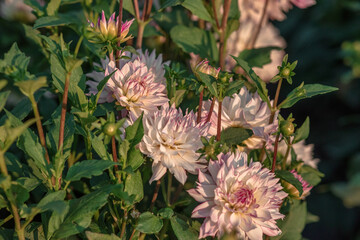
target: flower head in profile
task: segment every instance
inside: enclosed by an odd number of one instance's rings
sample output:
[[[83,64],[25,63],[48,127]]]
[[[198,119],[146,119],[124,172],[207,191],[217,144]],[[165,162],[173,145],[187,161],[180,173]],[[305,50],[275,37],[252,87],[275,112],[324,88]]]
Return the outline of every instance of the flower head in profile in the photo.
[[[292,198],[299,199],[300,201],[300,199],[304,200],[309,194],[310,196],[310,191],[313,187],[309,185],[309,183],[303,179],[301,175],[296,172],[295,170],[291,170],[291,172],[300,183],[302,184],[303,192],[301,195],[301,197],[299,191],[291,184],[287,182],[283,181],[282,180],[284,188],[289,194]]]
[[[108,65],[105,71],[105,76],[110,74],[115,71],[115,72],[107,83],[107,85],[116,99],[118,104],[126,108],[129,112],[131,120],[139,117],[142,112],[149,113],[155,112],[159,107],[167,103],[168,99],[165,93],[164,94],[165,85],[155,81],[153,73],[149,71],[145,64],[138,59],[124,64],[121,69],[117,69],[113,60]]]
[[[264,234],[271,236],[279,235],[281,231],[276,225],[276,220],[285,217],[279,211],[279,207],[287,194],[283,191],[278,178],[266,168],[262,168],[262,165],[258,162],[252,162],[248,164],[247,154],[238,152],[234,154],[220,154],[217,161],[209,161],[208,173],[199,172],[197,188],[189,190],[188,193],[197,201],[202,203],[194,209],[192,215],[193,218],[205,218],[200,230],[200,238],[217,235],[219,237],[227,233],[236,232],[238,239],[262,240]]]
[[[207,134],[208,124],[196,124],[196,115],[192,112],[183,114],[181,110],[174,107],[175,106],[169,107],[169,104],[164,104],[161,109],[151,114],[145,114],[143,118],[144,134],[142,141],[139,145],[141,152],[145,154],[153,159],[152,169],[153,173],[150,182],[158,180],[169,170],[180,183],[184,184],[187,178],[186,171],[196,175],[198,169],[204,168],[206,160],[200,159],[200,153],[195,152],[203,146],[200,137]]]
[[[108,21],[106,21],[106,19],[104,11],[102,11],[101,17],[99,17],[96,25],[88,20],[90,33],[89,36],[89,41],[96,43],[102,43],[110,41],[111,42],[116,42],[120,41],[120,43],[124,42],[132,38],[132,36],[127,36],[130,27],[134,19],[127,21],[121,25],[121,32],[118,38],[118,28],[119,18],[115,19],[115,13],[112,14]]]
[[[190,64],[195,75],[199,72],[209,75],[213,76],[214,78],[218,78],[219,72],[220,72],[220,68],[216,68],[210,65],[208,60],[206,59],[199,62],[198,63],[199,56],[192,54],[192,60]]]
[[[276,119],[273,124],[269,124],[269,120],[271,115],[271,111],[266,102],[263,102],[257,93],[253,94],[248,91],[244,86],[239,93],[235,93],[232,97],[225,97],[222,103],[222,107],[221,124],[222,130],[231,127],[251,129],[254,135],[243,142],[249,149],[254,149],[261,148],[263,143],[271,140],[270,135],[276,131],[278,123]],[[210,119],[211,125],[209,132],[212,135],[216,135],[217,131],[218,107],[218,103],[216,100],[213,112]],[[204,104],[203,116],[207,117],[211,102],[207,100]]]

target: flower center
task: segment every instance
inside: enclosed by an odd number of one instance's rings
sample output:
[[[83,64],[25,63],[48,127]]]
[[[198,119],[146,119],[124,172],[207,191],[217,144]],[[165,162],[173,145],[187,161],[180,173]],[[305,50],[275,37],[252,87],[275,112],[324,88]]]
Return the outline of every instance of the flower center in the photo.
[[[255,198],[254,198],[252,190],[251,190],[246,187],[239,187],[236,191],[231,193],[228,199],[229,203],[233,206],[233,208],[237,210],[242,209],[246,209],[255,202]]]

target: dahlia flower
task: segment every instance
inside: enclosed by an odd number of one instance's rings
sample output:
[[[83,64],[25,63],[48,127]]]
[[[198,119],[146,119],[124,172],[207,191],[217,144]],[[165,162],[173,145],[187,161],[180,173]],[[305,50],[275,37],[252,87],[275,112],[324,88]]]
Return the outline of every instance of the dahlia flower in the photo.
[[[154,78],[154,82],[159,83],[166,85],[165,72],[164,65],[168,65],[170,61],[164,62],[162,60],[162,54],[159,54],[157,58],[156,55],[155,50],[153,50],[150,55],[147,49],[143,54],[142,49],[137,49],[138,55],[127,52],[122,53],[132,59],[120,59],[120,69],[127,63],[137,61],[139,61],[145,64],[149,71],[153,74]],[[85,75],[93,80],[86,81],[86,83],[89,87],[89,95],[94,93],[94,95],[98,92],[97,87],[100,82],[105,78],[105,72],[100,72],[94,71]],[[99,99],[98,103],[113,102],[115,99],[112,91],[107,84],[104,88],[102,93]],[[105,69],[109,63],[109,59],[107,58],[105,59],[101,59],[101,65],[94,62],[94,66],[95,66],[101,69]],[[164,93],[166,93],[166,88],[164,88]]]
[[[218,161],[209,161],[208,173],[199,172],[197,188],[189,190],[188,193],[197,201],[202,203],[194,209],[192,215],[193,218],[205,218],[200,230],[200,234],[199,238],[218,235],[218,238],[226,233],[236,232],[238,239],[263,240],[263,234],[270,236],[275,236],[281,234],[281,230],[276,225],[276,220],[285,217],[279,212],[279,208],[287,194],[283,191],[278,178],[266,168],[262,168],[261,163],[257,162],[248,163],[247,154],[238,152],[234,154],[227,153],[218,155]]]
[[[109,41],[120,41],[120,43],[122,43],[132,38],[132,36],[127,36],[128,33],[131,25],[133,23],[134,19],[127,21],[121,25],[121,32],[118,38],[118,30],[119,16],[115,21],[115,13],[112,14],[108,21],[106,21],[106,19],[104,11],[102,11],[101,17],[99,17],[96,25],[88,20],[90,26],[89,30],[91,30],[92,34],[88,34],[90,35],[90,41],[97,43],[101,43]]]
[[[117,69],[113,60],[108,65],[105,71],[105,77],[115,71],[107,83],[107,85],[112,92],[117,101],[118,104],[126,108],[129,112],[130,118],[134,119],[138,118],[141,114],[143,112],[147,113],[156,111],[158,107],[168,102],[168,98],[164,92],[165,85],[160,83],[155,82],[153,73],[149,71],[145,64],[138,59],[127,63],[120,69]]]
[[[35,15],[32,12],[33,10],[29,5],[25,4],[23,0],[3,0],[5,1],[0,1],[0,17],[1,17],[7,20],[14,21],[18,21],[27,23],[31,23],[35,21],[36,19]],[[44,3],[39,0],[37,1],[39,5],[44,6]]]
[[[229,55],[238,56],[242,51],[246,49],[252,35],[253,30],[258,23],[252,19],[241,20],[241,27],[230,35],[227,46],[228,48]],[[285,40],[281,37],[278,29],[274,27],[271,23],[268,23],[261,28],[261,29],[256,42],[254,48],[273,47],[278,47],[283,49],[287,46]],[[262,68],[256,67],[253,68],[254,72],[265,82],[269,82],[278,72],[277,66],[280,66],[285,53],[283,50],[272,50],[270,55],[271,63],[264,65]],[[226,66],[228,69],[232,69],[235,65],[235,60],[229,57],[228,56]]]
[[[289,196],[290,196],[296,199],[300,199],[304,200],[309,194],[310,196],[310,191],[313,187],[309,185],[309,183],[304,180],[301,175],[298,174],[295,170],[291,170],[291,172],[300,183],[302,184],[303,192],[301,196],[300,195],[299,191],[291,184],[287,182],[283,181],[282,180],[284,188],[289,194]]]
[[[257,93],[251,94],[244,86],[237,95],[237,92],[231,97],[225,97],[222,103],[221,126],[223,130],[229,127],[233,127],[251,129],[253,132],[253,136],[243,142],[249,149],[254,149],[261,148],[263,143],[271,140],[270,135],[276,131],[278,123],[276,119],[273,124],[269,124],[269,120],[272,112],[265,102],[263,102]],[[211,125],[208,133],[215,136],[217,132],[218,108],[218,103],[216,100],[210,120]],[[211,102],[209,100],[204,103],[203,112],[203,119],[206,119],[210,108]]]
[[[167,169],[171,172],[180,183],[184,184],[187,178],[186,171],[195,174],[197,169],[205,168],[206,159],[199,159],[200,153],[195,152],[203,146],[200,137],[207,134],[209,124],[196,124],[196,115],[192,112],[183,114],[181,109],[176,109],[175,106],[169,107],[169,104],[164,104],[160,110],[156,111],[152,114],[145,114],[143,118],[144,132],[144,136],[139,146],[140,151],[153,159],[152,169],[153,173],[150,182],[158,180],[166,173]]]
[[[313,150],[314,146],[315,145],[311,144],[306,145],[304,140],[303,140],[292,145],[293,148],[298,160],[302,160],[305,164],[314,168],[317,169],[317,165],[320,160],[313,157]],[[286,145],[285,141],[281,141],[278,146],[278,152],[284,156],[285,156],[287,148],[287,143]],[[291,155],[289,154],[286,161],[288,165],[289,164],[291,163]]]

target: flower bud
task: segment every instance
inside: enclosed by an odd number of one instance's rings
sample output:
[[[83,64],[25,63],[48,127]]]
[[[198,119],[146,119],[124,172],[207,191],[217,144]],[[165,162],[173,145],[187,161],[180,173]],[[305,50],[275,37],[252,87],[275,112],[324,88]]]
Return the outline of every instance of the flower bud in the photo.
[[[115,135],[117,131],[117,127],[115,123],[108,123],[104,125],[103,131],[104,133],[109,136],[113,136]]]
[[[291,170],[291,172],[298,181],[302,184],[303,192],[301,196],[300,195],[299,191],[291,184],[283,180],[281,181],[285,191],[289,194],[290,197],[300,200],[300,199],[304,200],[306,196],[308,196],[310,193],[311,188],[312,190],[312,186],[308,185],[310,184],[304,180],[295,170]]]
[[[291,72],[290,68],[286,67],[281,71],[281,75],[285,78],[288,78],[290,76]]]
[[[200,72],[209,75],[213,76],[214,78],[218,78],[219,72],[220,72],[220,68],[217,69],[208,64],[209,62],[205,59],[197,64],[195,68],[195,73],[198,72]]]
[[[206,155],[210,156],[214,154],[215,153],[215,149],[212,145],[208,145],[205,147],[205,151]]]
[[[295,128],[293,123],[292,122],[287,120],[288,121],[285,121],[282,125],[281,123],[280,129],[281,133],[286,137],[287,137],[291,136],[294,132]]]

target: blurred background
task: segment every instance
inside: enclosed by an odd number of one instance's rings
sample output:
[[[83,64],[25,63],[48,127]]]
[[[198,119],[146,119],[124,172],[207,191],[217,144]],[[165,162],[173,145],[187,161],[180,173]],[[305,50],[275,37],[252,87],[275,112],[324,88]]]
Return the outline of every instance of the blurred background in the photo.
[[[326,175],[321,184],[313,190],[311,195],[307,198],[309,211],[319,217],[318,221],[307,225],[303,234],[306,239],[360,239],[360,0],[317,0],[317,4],[309,9],[302,10],[295,8],[287,14],[287,21],[273,22],[287,42],[286,50],[291,61],[299,60],[293,85],[298,86],[301,82],[310,83],[319,83],[339,87],[339,91],[334,93],[320,96],[306,100],[291,109],[298,124],[302,123],[306,117],[310,115],[311,127],[310,136],[306,143],[314,145],[315,157],[320,159],[319,170]],[[0,59],[8,51],[13,43],[17,42],[20,48],[27,56],[31,56],[30,69],[32,73],[38,73],[44,70],[42,62],[43,56],[34,42],[25,37],[24,23],[31,23],[34,19],[29,8],[24,7],[19,0],[0,0]],[[284,87],[279,98],[284,98],[291,88]],[[18,99],[13,98],[9,105],[15,105]],[[41,109],[45,115],[52,111]],[[76,38],[74,32],[66,30]],[[311,221],[316,221],[317,217],[313,217]],[[289,114],[285,110],[283,115]]]

